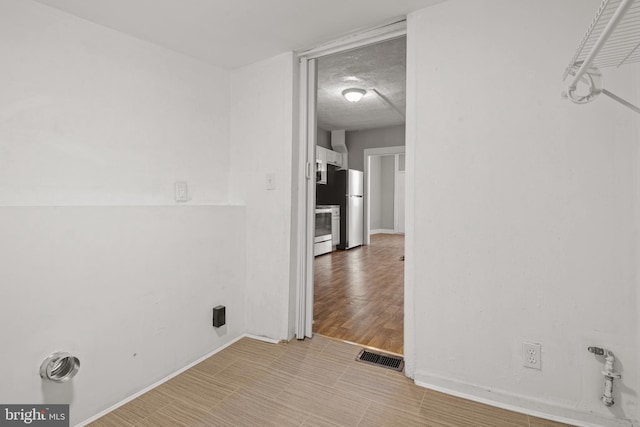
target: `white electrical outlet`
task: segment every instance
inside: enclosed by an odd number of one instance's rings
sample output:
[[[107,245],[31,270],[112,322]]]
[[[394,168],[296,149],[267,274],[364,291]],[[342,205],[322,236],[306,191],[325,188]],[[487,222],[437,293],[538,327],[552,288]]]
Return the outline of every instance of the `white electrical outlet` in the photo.
[[[534,369],[541,370],[541,345],[536,343],[528,343],[524,342],[523,345],[523,366]]]
[[[187,183],[185,182],[176,182],[175,185],[175,200],[178,202],[187,202],[188,200],[188,190]]]

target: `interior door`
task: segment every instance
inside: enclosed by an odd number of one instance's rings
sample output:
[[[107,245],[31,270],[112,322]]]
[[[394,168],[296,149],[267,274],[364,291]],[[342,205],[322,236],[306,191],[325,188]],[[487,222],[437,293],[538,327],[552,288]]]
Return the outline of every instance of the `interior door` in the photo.
[[[316,182],[314,169],[316,158],[316,93],[317,89],[316,66],[316,60],[300,56],[300,85],[301,89],[300,98],[300,143],[303,147],[300,158],[305,177],[305,184],[302,196],[304,202],[301,211],[305,213],[299,218],[304,225],[304,232],[300,233],[299,244],[300,249],[298,294],[296,301],[296,314],[295,333],[297,340],[312,336],[313,314],[313,297],[315,214]]]
[[[395,188],[395,210],[394,208],[395,215],[394,219],[395,225],[395,232],[400,233],[405,233],[405,171],[396,171]]]
[[[299,248],[296,258],[297,284],[296,313],[295,332],[298,339],[312,336],[313,310],[313,244],[315,200],[315,175],[314,171],[317,124],[316,119],[317,64],[315,58],[326,56],[398,37],[406,36],[406,20],[399,20],[329,43],[300,53],[298,57],[300,61],[300,114],[299,118],[300,128],[300,144],[305,147],[304,152],[299,157],[299,168],[306,171],[306,185],[299,187],[305,189],[298,193],[297,203],[299,211],[298,222]],[[314,178],[310,182],[310,176]]]

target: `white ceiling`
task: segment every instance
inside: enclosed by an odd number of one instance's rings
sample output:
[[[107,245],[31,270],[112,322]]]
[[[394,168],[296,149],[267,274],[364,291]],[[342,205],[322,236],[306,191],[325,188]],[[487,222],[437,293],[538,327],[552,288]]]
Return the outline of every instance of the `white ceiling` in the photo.
[[[327,130],[359,130],[404,124],[406,109],[406,36],[318,59],[317,123],[320,128]],[[367,91],[364,97],[357,103],[350,103],[342,95],[342,91],[349,88],[359,88]]]
[[[174,50],[196,57],[223,68],[232,69],[270,57],[283,52],[314,47],[357,29],[369,27],[389,22],[393,18],[403,17],[408,13],[442,1],[438,0],[34,0],[96,23]]]

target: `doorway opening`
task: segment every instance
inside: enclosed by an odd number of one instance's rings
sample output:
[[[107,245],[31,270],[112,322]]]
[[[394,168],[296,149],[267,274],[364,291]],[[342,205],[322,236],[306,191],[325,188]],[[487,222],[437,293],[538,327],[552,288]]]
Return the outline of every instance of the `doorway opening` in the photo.
[[[404,164],[406,84],[406,37],[402,36],[317,58],[316,75],[316,120],[314,132],[316,159],[316,178],[314,203],[317,217],[332,208],[334,213],[331,246],[323,239],[322,248],[315,251],[313,258],[313,333],[356,343],[397,354],[403,354],[404,346]],[[357,102],[349,102],[343,94],[352,90],[364,92],[364,96]]]

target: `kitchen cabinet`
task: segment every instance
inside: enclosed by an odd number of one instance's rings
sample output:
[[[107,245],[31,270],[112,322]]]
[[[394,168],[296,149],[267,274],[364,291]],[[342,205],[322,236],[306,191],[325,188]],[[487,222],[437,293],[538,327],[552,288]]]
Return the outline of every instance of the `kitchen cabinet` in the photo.
[[[320,161],[324,163],[326,163],[328,158],[327,153],[328,151],[332,151],[320,146],[316,146],[316,161]]]
[[[330,164],[336,166],[341,167],[343,163],[342,158],[342,154],[338,152],[331,150],[325,148],[317,145],[316,150],[316,163],[320,163],[324,165]]]
[[[331,164],[340,167],[342,166],[342,154],[332,150],[326,150],[326,159],[328,164]]]
[[[327,184],[327,157],[326,152],[330,150],[328,150],[320,146],[316,146],[316,184]]]

